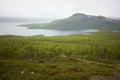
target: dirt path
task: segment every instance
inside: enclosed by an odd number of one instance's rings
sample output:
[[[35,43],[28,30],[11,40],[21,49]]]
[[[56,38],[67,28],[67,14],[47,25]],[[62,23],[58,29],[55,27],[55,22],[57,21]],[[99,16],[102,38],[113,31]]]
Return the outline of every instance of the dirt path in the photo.
[[[77,60],[79,60],[81,62],[88,64],[96,64],[106,66],[110,67],[114,67],[120,69],[120,64],[114,65],[116,64],[109,64],[98,62],[85,60],[86,59],[81,59],[77,58]]]
[[[103,76],[105,75],[93,75],[88,77],[87,80],[120,80],[120,72],[115,72],[110,75],[105,76],[107,75]],[[76,59],[79,60],[79,61],[84,63],[87,64],[95,64],[102,65],[110,67],[114,67],[120,69],[120,64],[116,65],[112,64],[107,64],[98,62],[90,61],[82,59]]]
[[[113,73],[112,75],[105,76],[101,75],[94,75],[89,77],[88,80],[120,80],[120,72],[115,72],[117,73]]]

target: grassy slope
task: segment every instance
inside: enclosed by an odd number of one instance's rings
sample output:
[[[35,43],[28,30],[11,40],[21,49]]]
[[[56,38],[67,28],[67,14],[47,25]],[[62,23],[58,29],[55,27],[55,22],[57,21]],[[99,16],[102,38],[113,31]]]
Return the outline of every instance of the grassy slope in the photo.
[[[120,64],[120,49],[120,33],[106,32],[104,33],[93,33],[90,35],[81,35],[61,36],[50,37],[38,36],[27,37],[13,36],[0,36],[0,79],[5,80],[38,80],[36,79],[45,80],[67,80],[74,79],[72,80],[81,79],[85,80],[88,76],[98,74],[104,75],[109,74],[113,72],[120,71],[120,69],[118,69],[112,66],[112,67],[105,65],[98,64],[92,63],[86,63],[78,60],[81,59],[85,59],[103,63],[116,65]]]
[[[67,17],[69,18],[58,20],[56,20],[49,23],[43,24],[30,24],[22,25],[29,28],[30,29],[45,29],[60,30],[74,30],[89,29],[97,29],[101,31],[120,31],[120,21],[118,20],[111,19],[107,18],[94,16],[94,17],[91,18],[87,17],[87,18],[85,17],[81,19],[82,18]]]

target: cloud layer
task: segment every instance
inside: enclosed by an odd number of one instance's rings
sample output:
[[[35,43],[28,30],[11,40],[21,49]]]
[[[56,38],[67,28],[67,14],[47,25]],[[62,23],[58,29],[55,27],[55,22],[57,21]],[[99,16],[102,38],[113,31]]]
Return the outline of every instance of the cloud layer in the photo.
[[[75,13],[84,13],[92,15],[101,15],[109,17],[120,17],[120,4],[119,6],[120,0],[0,0],[0,17],[16,17],[33,18],[63,18],[71,15]]]

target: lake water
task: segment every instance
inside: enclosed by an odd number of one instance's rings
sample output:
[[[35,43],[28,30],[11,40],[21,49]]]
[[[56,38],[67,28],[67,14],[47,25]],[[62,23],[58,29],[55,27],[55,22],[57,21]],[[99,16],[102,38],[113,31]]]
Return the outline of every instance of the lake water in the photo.
[[[64,35],[77,34],[82,33],[95,32],[99,31],[94,29],[79,30],[70,30],[64,31],[58,30],[54,30],[40,29],[27,29],[26,27],[20,26],[19,25],[27,24],[32,23],[37,23],[35,22],[0,22],[0,35],[15,35],[26,36],[41,35],[49,36]]]

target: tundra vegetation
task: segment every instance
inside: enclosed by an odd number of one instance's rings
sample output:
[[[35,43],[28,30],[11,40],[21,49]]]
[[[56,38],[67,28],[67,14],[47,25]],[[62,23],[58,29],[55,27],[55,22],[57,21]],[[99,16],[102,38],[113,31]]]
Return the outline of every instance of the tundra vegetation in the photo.
[[[87,80],[88,77],[92,75],[112,75],[113,72],[120,72],[119,65],[120,67],[120,33],[118,32],[97,32],[95,33],[90,33],[89,35],[83,34],[77,34],[66,36],[25,36],[14,36],[10,35],[0,36],[0,80]]]

